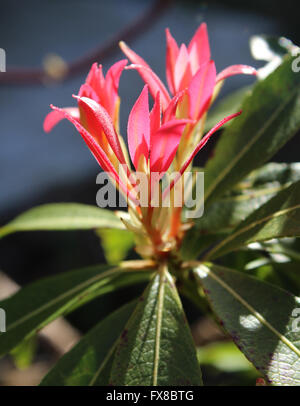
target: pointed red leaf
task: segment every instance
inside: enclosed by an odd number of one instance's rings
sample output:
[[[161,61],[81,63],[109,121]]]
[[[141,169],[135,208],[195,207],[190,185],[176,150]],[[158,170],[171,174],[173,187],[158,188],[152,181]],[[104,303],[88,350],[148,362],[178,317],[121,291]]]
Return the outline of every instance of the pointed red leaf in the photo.
[[[165,123],[171,120],[176,118],[176,114],[177,106],[181,101],[184,96],[186,92],[186,90],[184,90],[179,92],[173,97],[164,113],[163,118],[163,123]]]
[[[110,145],[116,156],[121,164],[125,164],[125,160],[118,136],[114,128],[112,120],[107,111],[99,104],[93,100],[86,97],[82,97],[74,96],[77,98],[81,116],[81,121],[89,132],[91,134],[97,139],[97,135],[98,135],[103,131]]]
[[[105,106],[111,117],[113,117],[115,112],[116,103],[118,96],[118,90],[120,77],[128,61],[125,59],[119,61],[113,65],[111,67],[107,72],[105,79],[105,92],[104,92],[106,100],[105,101]]]
[[[214,62],[212,60],[207,63],[201,65],[199,69],[193,78],[191,82],[188,90],[189,96],[189,103],[190,117],[194,119],[199,119],[202,115],[204,111],[208,108],[213,92],[215,86],[216,76],[216,70]]]
[[[192,160],[196,155],[204,146],[215,132],[227,122],[241,114],[243,112],[239,112],[235,113],[228,116],[224,118],[213,127],[200,141],[190,156],[184,164],[180,171],[182,173],[184,172]]]
[[[175,94],[174,72],[175,66],[179,51],[178,46],[175,40],[172,36],[168,28],[166,30],[166,41],[167,45],[166,56],[166,76],[168,85],[170,90],[172,94]]]
[[[190,61],[192,73],[194,75],[202,64],[209,62],[210,58],[210,49],[208,35],[207,31],[207,27],[205,23],[202,23],[194,35],[188,47],[189,57],[190,55]]]
[[[216,80],[218,82],[223,80],[231,76],[239,74],[254,75],[258,74],[257,73],[256,69],[250,66],[246,65],[233,65],[228,67],[223,70],[217,75]]]
[[[89,84],[85,83],[80,87],[78,95],[81,97],[87,97],[94,100],[98,103],[100,103],[100,100],[97,93],[95,91]]]
[[[204,136],[186,161],[182,166],[177,177],[173,179],[169,186],[164,190],[163,195],[163,200],[167,195],[172,189],[177,182],[188,167],[193,159],[196,155],[205,145],[213,134],[221,127],[227,122],[234,118],[242,113],[241,111],[236,113],[235,113],[224,118],[219,122]]]
[[[181,91],[182,90],[188,86],[192,78],[192,74],[190,65],[189,60],[189,55],[186,47],[183,43],[179,50],[178,56],[175,64],[174,71],[174,82],[175,92]]]
[[[95,140],[93,136],[72,116],[64,109],[61,109],[52,105],[51,104],[51,108],[55,111],[60,113],[73,124],[82,137],[85,142],[93,155],[97,161],[104,171],[108,173],[117,183],[121,187],[125,194],[129,196],[132,200],[132,201],[136,203],[136,201],[134,197],[122,180],[120,179],[119,175],[109,159],[101,147]]]
[[[161,124],[161,107],[160,94],[158,91],[157,93],[153,107],[150,113],[150,134],[153,134],[160,128]]]
[[[85,83],[91,86],[98,95],[99,98],[104,86],[104,78],[102,70],[102,65],[97,66],[99,65],[96,63],[94,63],[91,68],[87,76]]]
[[[71,115],[74,119],[79,120],[79,109],[76,107],[69,107],[58,110],[54,110],[47,114],[47,115],[44,120],[43,127],[44,131],[46,132],[50,132],[56,124],[58,124],[61,120],[65,118],[65,116],[63,112],[62,111],[66,112]]]
[[[131,159],[137,171],[140,157],[142,155],[148,160],[150,141],[150,121],[149,112],[148,91],[148,87],[149,86],[145,85],[139,97],[135,103],[129,115],[127,132],[128,134],[128,141],[129,151]]]
[[[167,171],[173,160],[177,150],[182,134],[186,124],[192,120],[187,120],[173,120],[168,122],[162,126],[160,128],[157,132],[151,135],[150,158],[150,168],[151,172],[156,172],[163,173]]]

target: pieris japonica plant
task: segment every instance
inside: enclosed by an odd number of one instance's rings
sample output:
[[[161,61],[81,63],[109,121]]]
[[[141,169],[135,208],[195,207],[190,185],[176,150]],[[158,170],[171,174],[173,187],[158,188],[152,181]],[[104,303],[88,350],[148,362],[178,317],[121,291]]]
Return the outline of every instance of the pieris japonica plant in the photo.
[[[203,385],[199,352],[194,343],[181,301],[183,295],[199,310],[199,316],[211,318],[254,366],[265,384],[280,385],[300,385],[300,303],[299,244],[296,237],[300,235],[300,164],[266,163],[300,128],[300,75],[291,68],[295,57],[287,50],[279,66],[265,78],[261,78],[254,68],[244,65],[233,65],[218,73],[211,57],[206,25],[201,24],[189,44],[178,46],[170,31],[166,29],[166,86],[145,61],[123,42],[119,45],[127,58],[116,63],[104,74],[101,65],[93,64],[84,83],[74,97],[75,107],[60,108],[51,105],[52,110],[44,120],[44,130],[48,132],[63,119],[69,120],[80,134],[112,185],[126,203],[127,211],[118,207],[104,208],[98,197],[100,207],[71,203],[43,205],[32,209],[0,228],[1,238],[16,231],[94,229],[101,239],[109,263],[68,272],[41,280],[25,287],[16,294],[0,303],[7,315],[7,331],[0,335],[0,354],[10,352],[56,318],[66,315],[101,295],[135,284],[144,284],[145,288],[139,297],[128,297],[128,303],[99,321],[95,313],[95,326],[68,353],[64,355],[42,380],[43,385]],[[145,83],[128,117],[127,137],[121,138],[119,122],[120,97],[118,92],[119,82],[128,69],[136,70]],[[239,74],[258,75],[256,83],[229,96],[215,108],[214,103],[226,78]],[[203,168],[192,167],[193,160],[217,130],[223,130],[213,154]],[[132,247],[141,258],[134,260],[125,258]],[[185,200],[196,193],[194,212]],[[199,173],[202,186],[200,195],[195,191]]]

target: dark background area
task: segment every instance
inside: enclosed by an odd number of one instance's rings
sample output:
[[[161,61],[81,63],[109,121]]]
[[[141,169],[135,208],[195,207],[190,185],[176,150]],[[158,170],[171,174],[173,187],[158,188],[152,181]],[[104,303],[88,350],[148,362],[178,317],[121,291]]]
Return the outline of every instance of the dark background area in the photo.
[[[107,1],[85,0],[49,0],[45,1],[27,0],[26,2],[14,1],[0,1],[0,47],[6,50],[7,64],[7,73],[0,73],[0,121],[1,125],[0,164],[0,225],[4,224],[22,211],[43,203],[58,202],[81,202],[95,205],[97,186],[95,180],[100,169],[79,135],[68,122],[62,122],[49,134],[43,134],[42,123],[51,103],[61,107],[75,105],[71,94],[76,93],[85,79],[88,68],[77,69],[71,77],[63,81],[54,83],[36,80],[35,72],[42,68],[43,61],[47,54],[54,53],[63,58],[68,64],[109,43],[114,36],[149,10],[155,2],[150,0],[113,0]],[[165,79],[165,27],[169,27],[179,43],[189,41],[198,25],[203,21],[207,22],[212,53],[218,71],[232,64],[242,63],[260,67],[260,63],[252,59],[249,48],[249,38],[256,34],[269,34],[288,37],[296,44],[300,44],[300,31],[296,1],[260,1],[242,2],[226,0],[221,2],[185,1],[160,2],[161,11],[148,19],[128,40],[129,45],[147,61],[158,75]],[[72,269],[103,262],[104,258],[98,239],[92,231],[79,232],[48,232],[22,233],[10,236],[0,242],[0,269],[22,285],[41,277]],[[126,127],[128,114],[143,85],[136,72],[128,71],[123,73],[120,84],[121,106],[121,125],[122,135],[126,140]],[[131,296],[133,292],[124,291],[92,304],[101,317],[104,307],[114,307]],[[296,137],[273,159],[284,162],[298,161],[299,142]],[[87,306],[74,314],[72,320],[82,331],[95,322],[94,311],[91,317]],[[252,77],[238,76],[227,80],[219,99],[229,92],[253,81]],[[113,46],[98,62],[103,64],[105,73],[111,64],[123,57],[117,46]],[[198,164],[203,164],[213,148],[214,141],[198,156]],[[19,78],[22,83],[5,79],[16,68],[20,69]],[[32,77],[21,75],[24,70],[33,69]],[[193,319],[195,315],[191,309],[187,316]]]

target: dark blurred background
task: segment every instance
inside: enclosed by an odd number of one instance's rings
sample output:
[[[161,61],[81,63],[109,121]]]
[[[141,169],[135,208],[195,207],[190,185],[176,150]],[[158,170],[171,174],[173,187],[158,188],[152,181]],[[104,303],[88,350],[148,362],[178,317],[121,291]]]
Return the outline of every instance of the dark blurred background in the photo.
[[[203,2],[199,1],[111,0],[49,0],[0,1],[0,48],[6,49],[7,73],[0,73],[0,113],[1,121],[0,168],[0,225],[4,224],[22,211],[43,203],[58,202],[81,202],[94,205],[97,188],[95,181],[99,168],[79,135],[68,122],[61,122],[49,135],[43,134],[42,123],[51,103],[61,107],[75,105],[71,93],[76,93],[84,80],[91,61],[102,63],[105,73],[111,64],[123,57],[113,40],[118,40],[118,33],[123,30],[128,44],[147,61],[159,76],[165,79],[165,27],[169,27],[179,43],[189,41],[198,25],[203,21],[207,22],[212,53],[218,71],[231,64],[242,63],[260,67],[262,63],[252,60],[249,48],[249,38],[256,34],[269,34],[288,37],[296,44],[300,44],[300,28],[297,16],[297,2],[288,0],[282,1],[267,0],[244,2],[231,0]],[[41,277],[104,261],[98,239],[93,232],[73,232],[22,233],[6,237],[0,244],[0,269],[21,285]],[[142,82],[135,71],[123,72],[120,83],[121,107],[121,129],[125,139],[128,113],[142,88]],[[41,72],[49,54],[57,54],[67,65],[75,62],[70,76],[60,81],[47,81]],[[298,146],[296,137],[273,159],[277,161],[298,161]],[[235,89],[253,82],[253,77],[237,76],[227,80],[219,98]],[[94,317],[90,319],[88,309],[83,309],[74,314],[72,321],[83,332],[95,322]],[[103,312],[103,306],[115,307],[120,301],[125,301],[131,293],[127,291],[98,302],[99,318]],[[213,142],[200,154],[199,163],[203,164],[213,148]],[[192,320],[197,316],[191,307],[188,316]],[[92,60],[91,54],[98,55],[100,59]]]

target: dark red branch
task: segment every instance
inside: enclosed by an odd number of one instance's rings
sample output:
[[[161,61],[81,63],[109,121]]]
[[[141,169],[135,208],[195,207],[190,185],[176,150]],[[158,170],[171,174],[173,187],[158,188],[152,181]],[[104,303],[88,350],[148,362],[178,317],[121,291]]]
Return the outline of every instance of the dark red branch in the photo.
[[[109,56],[118,50],[118,44],[120,40],[128,41],[135,38],[152,26],[155,20],[169,7],[173,0],[157,0],[154,5],[135,21],[131,23],[111,38],[108,42],[84,56],[68,65],[66,74],[61,80],[65,80],[80,73],[89,69],[92,63],[102,61]],[[7,69],[8,72],[0,73],[0,84],[18,85],[23,84],[28,85],[37,84],[41,84],[54,79],[48,75],[44,69],[40,68],[14,68],[12,67]]]

